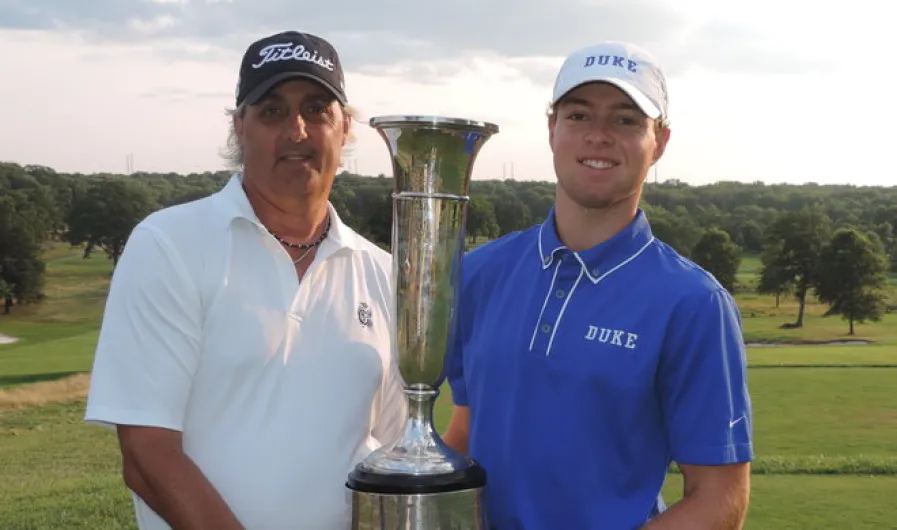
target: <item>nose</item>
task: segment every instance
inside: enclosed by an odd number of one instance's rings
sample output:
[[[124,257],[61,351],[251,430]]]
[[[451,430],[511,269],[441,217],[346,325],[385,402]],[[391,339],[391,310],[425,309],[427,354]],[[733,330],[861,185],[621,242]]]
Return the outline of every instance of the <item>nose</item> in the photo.
[[[287,120],[288,133],[289,139],[295,142],[304,140],[307,137],[306,124],[301,115],[297,113],[291,120]]]
[[[613,137],[610,132],[608,124],[603,120],[596,120],[591,121],[585,136],[585,140],[589,143],[596,144],[609,144],[613,142]]]

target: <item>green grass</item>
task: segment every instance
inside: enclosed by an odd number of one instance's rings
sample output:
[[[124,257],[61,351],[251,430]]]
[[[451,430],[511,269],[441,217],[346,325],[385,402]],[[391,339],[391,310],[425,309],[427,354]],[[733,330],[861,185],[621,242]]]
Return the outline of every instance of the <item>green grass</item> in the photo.
[[[757,256],[745,256],[742,261],[737,277],[738,285],[736,295],[745,323],[745,339],[750,342],[755,341],[820,342],[856,340],[866,340],[884,344],[897,345],[897,317],[897,313],[886,314],[880,323],[855,323],[855,336],[848,335],[849,323],[840,316],[823,317],[827,307],[816,302],[811,293],[807,296],[807,304],[804,317],[804,326],[799,329],[782,329],[782,324],[795,322],[798,314],[798,303],[793,297],[782,297],[777,308],[774,297],[759,295],[753,292],[762,266]],[[891,305],[897,305],[897,274],[892,274],[889,278],[888,300]]]
[[[64,336],[55,340],[46,340],[30,343],[24,343],[19,347],[11,347],[0,356],[3,366],[0,372],[0,387],[17,384],[59,379],[70,375],[89,371],[97,336],[97,332],[84,332],[76,335]]]
[[[78,400],[69,403],[50,405],[26,411],[0,413],[0,459],[4,476],[0,483],[0,527],[5,530],[82,529],[117,529],[134,528],[128,497],[119,474],[117,448],[111,432],[82,424],[83,401]]]
[[[880,345],[876,344],[860,346],[816,346],[754,347],[749,350],[749,366],[754,367],[840,367],[897,367],[897,349],[892,345]],[[897,372],[893,375],[897,378]]]
[[[885,314],[879,322],[855,323],[855,335],[849,335],[849,323],[840,316],[824,316],[826,307],[809,298],[804,317],[804,327],[797,329],[784,329],[782,325],[796,321],[799,307],[797,301],[792,298],[782,298],[777,308],[772,297],[758,295],[747,291],[737,291],[736,296],[744,323],[746,342],[773,342],[782,341],[792,343],[806,342],[811,343],[838,341],[870,341],[880,344],[897,345],[897,313]],[[893,287],[890,292],[892,299],[897,300],[897,287]]]
[[[872,368],[828,368],[754,369],[750,371],[749,380],[755,412],[754,426],[756,449],[759,455],[768,457],[803,456],[826,458],[847,456],[852,457],[868,456],[888,460],[897,475],[897,393],[894,388],[897,377],[897,366],[892,369]]]
[[[894,500],[897,495],[897,476],[821,476],[791,475],[760,475],[752,477],[752,497],[745,530],[880,530],[897,528],[894,521],[897,516]],[[680,498],[681,477],[672,474],[664,489],[664,498],[668,503]]]
[[[792,299],[782,299],[778,308],[773,299],[741,291],[736,294],[743,316],[747,341],[786,342],[785,346],[749,347],[749,378],[753,400],[756,447],[751,508],[746,528],[755,530],[895,528],[897,487],[897,393],[890,387],[897,382],[897,315],[891,314],[879,323],[857,324],[855,337],[847,337],[848,324],[839,317],[822,318],[824,308],[809,301],[803,329],[781,329],[781,325],[795,320],[797,305]],[[83,396],[20,410],[3,410],[2,393],[89,371],[111,268],[110,262],[101,254],[85,261],[77,251],[55,246],[48,254],[48,299],[34,307],[14,308],[12,316],[0,317],[0,332],[20,338],[18,343],[0,346],[0,527],[5,530],[60,529],[134,529],[131,505],[119,475],[119,457],[113,432],[82,424]],[[436,407],[436,427],[444,432],[450,410],[450,397],[445,386]],[[668,503],[679,499],[682,479],[674,470],[663,490]],[[745,258],[738,280],[749,285],[759,268],[758,258]],[[871,341],[862,345],[796,345],[801,342],[819,342],[843,340]],[[897,281],[892,281],[892,297],[897,301]]]
[[[89,371],[109,281],[111,263],[102,254],[83,260],[80,252],[61,245],[52,248],[47,254],[47,272],[46,301],[38,305],[13,308],[11,316],[0,317],[0,332],[18,339],[14,344],[0,346],[0,386],[57,379],[75,373]]]

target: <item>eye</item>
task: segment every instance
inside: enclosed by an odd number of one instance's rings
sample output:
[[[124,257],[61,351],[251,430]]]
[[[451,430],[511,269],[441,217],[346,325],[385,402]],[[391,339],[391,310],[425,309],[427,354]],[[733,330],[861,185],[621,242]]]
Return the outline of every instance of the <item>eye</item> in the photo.
[[[318,103],[313,103],[308,106],[308,110],[313,114],[321,114],[325,113],[328,109],[325,105]]]
[[[575,121],[578,121],[585,120],[587,117],[585,113],[577,111],[572,111],[567,115],[567,119]]]
[[[321,124],[333,122],[333,112],[334,112],[330,103],[325,101],[308,101],[303,104],[301,113],[304,119],[311,123]]]
[[[621,127],[632,128],[640,128],[646,125],[646,118],[643,116],[630,113],[620,114],[614,117],[615,123]]]
[[[262,117],[274,117],[279,116],[282,112],[281,107],[272,105],[270,106],[263,107],[260,113]]]

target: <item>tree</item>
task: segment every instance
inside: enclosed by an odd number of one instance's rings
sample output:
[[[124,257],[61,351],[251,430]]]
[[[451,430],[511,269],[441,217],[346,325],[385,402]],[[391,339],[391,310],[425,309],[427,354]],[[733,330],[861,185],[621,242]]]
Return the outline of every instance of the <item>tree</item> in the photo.
[[[684,208],[680,207],[674,212],[659,206],[653,206],[649,204],[643,204],[644,211],[651,224],[652,231],[656,237],[684,256],[690,257],[691,252],[701,236],[700,227]]]
[[[4,309],[4,314],[8,314],[14,303],[21,304],[39,302],[43,297],[45,265],[40,258],[40,244],[48,226],[41,223],[39,217],[42,211],[29,199],[38,196],[25,190],[16,190],[0,196],[0,280]]]
[[[781,257],[783,254],[783,242],[777,241],[767,246],[761,255],[761,262],[762,266],[759,275],[759,280],[756,289],[758,294],[775,295],[775,307],[778,308],[780,304],[780,298],[793,292],[793,278],[789,277],[788,272],[783,265]]]
[[[763,231],[759,224],[754,219],[748,219],[741,226],[741,235],[743,243],[743,247],[745,251],[753,253],[758,253],[763,251]]]
[[[84,192],[73,200],[72,207],[67,217],[68,231],[66,238],[71,245],[84,245],[84,257],[88,259],[94,250],[103,250],[113,262],[113,269],[117,264],[118,260],[133,229],[139,222],[158,207],[145,184],[130,178],[99,179]]]
[[[732,240],[728,232],[714,226],[706,231],[693,249],[691,259],[713,275],[721,285],[729,291],[734,292],[737,279],[737,272],[741,262],[741,250]]]
[[[783,214],[769,227],[768,244],[779,252],[769,260],[781,269],[779,279],[793,285],[793,294],[800,304],[796,321],[783,326],[790,328],[802,328],[808,292],[818,284],[818,265],[822,250],[831,237],[831,219],[819,208],[805,208],[801,210]]]
[[[855,335],[854,322],[879,321],[886,309],[888,258],[878,238],[873,239],[853,228],[843,228],[836,231],[830,242],[823,250],[819,264],[819,280],[816,290],[819,301],[831,305],[825,316],[840,315],[849,322],[849,335]]]
[[[503,235],[526,228],[531,220],[531,214],[527,205],[519,200],[512,190],[507,190],[501,193],[491,196],[495,218],[499,228],[499,235]]]
[[[889,269],[897,273],[897,236],[893,225],[889,221],[885,221],[875,226],[875,232],[881,240],[886,254],[889,260]]]
[[[486,196],[478,195],[472,195],[468,204],[466,230],[468,239],[470,244],[474,243],[477,237],[492,239],[498,237],[499,229],[493,205]]]
[[[3,302],[4,308],[4,314],[9,314],[12,306],[13,289],[4,279],[1,275],[0,277],[0,298]]]

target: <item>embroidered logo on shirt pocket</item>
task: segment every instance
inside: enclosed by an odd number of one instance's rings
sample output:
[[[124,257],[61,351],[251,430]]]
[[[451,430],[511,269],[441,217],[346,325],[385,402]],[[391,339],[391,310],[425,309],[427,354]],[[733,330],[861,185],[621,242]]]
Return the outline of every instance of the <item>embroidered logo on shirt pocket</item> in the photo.
[[[357,311],[357,316],[359,321],[363,327],[372,327],[372,310],[370,306],[365,302],[361,302],[358,306]]]
[[[588,329],[584,336],[585,341],[595,342],[632,350],[636,350],[639,336],[638,334],[632,333],[625,330],[607,328],[589,325]]]

